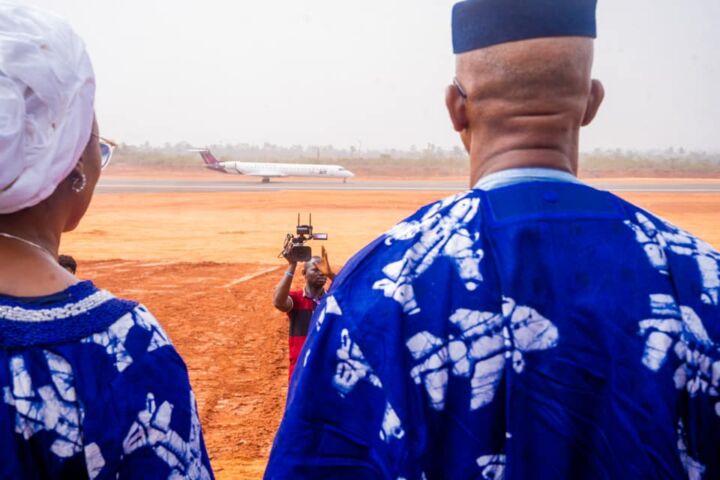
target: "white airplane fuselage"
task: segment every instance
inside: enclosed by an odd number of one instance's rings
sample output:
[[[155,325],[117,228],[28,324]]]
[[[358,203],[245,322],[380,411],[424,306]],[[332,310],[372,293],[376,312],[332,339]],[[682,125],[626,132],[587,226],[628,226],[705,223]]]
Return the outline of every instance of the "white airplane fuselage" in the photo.
[[[261,177],[266,178],[286,177],[290,176],[303,177],[351,178],[355,175],[343,167],[338,165],[298,164],[276,163],[263,163],[231,161],[222,161],[215,168],[208,166],[208,168],[222,171],[226,173]]]
[[[282,163],[243,162],[237,161],[219,161],[208,148],[191,150],[198,152],[202,158],[206,168],[215,171],[230,174],[261,177],[263,183],[269,182],[271,178],[288,177],[292,176],[303,177],[315,177],[342,178],[344,182],[355,175],[340,165],[300,164]]]

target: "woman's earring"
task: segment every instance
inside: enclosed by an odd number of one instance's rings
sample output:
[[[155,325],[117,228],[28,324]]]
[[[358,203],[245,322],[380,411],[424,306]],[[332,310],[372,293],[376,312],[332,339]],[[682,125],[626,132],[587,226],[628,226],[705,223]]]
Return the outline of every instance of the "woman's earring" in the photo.
[[[78,193],[82,192],[85,188],[87,183],[87,178],[85,174],[86,173],[80,173],[79,176],[74,179],[72,185],[71,189],[72,187],[73,192]]]

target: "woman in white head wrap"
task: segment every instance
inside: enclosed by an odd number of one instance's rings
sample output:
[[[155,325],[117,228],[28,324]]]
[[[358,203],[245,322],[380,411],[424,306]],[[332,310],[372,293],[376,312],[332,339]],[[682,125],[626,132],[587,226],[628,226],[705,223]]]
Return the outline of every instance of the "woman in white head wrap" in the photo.
[[[212,479],[212,475],[186,367],[155,318],[136,302],[119,299],[89,282],[80,282],[56,262],[61,233],[75,229],[88,208],[101,168],[98,131],[94,116],[95,79],[83,42],[64,21],[48,13],[4,0],[0,0],[0,389],[3,393],[0,403],[0,479],[68,479],[165,478]]]
[[[95,81],[91,63],[82,41],[67,24],[53,16],[3,1],[0,19],[0,236],[3,251],[12,250],[14,261],[3,265],[3,271],[13,270],[23,272],[27,282],[19,282],[17,277],[9,280],[11,285],[0,284],[0,291],[13,293],[12,289],[33,288],[31,292],[24,291],[19,293],[47,293],[72,284],[75,280],[57,272],[53,276],[46,275],[54,269],[61,232],[74,229],[87,208],[100,172],[100,156],[94,114]]]

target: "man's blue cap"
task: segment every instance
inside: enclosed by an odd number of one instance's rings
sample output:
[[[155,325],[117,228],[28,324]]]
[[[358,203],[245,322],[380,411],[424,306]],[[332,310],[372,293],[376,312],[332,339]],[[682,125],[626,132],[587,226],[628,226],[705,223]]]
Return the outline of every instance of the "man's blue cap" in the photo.
[[[454,5],[452,23],[454,53],[458,54],[498,44],[537,38],[575,36],[596,38],[596,10],[597,0],[467,0]]]

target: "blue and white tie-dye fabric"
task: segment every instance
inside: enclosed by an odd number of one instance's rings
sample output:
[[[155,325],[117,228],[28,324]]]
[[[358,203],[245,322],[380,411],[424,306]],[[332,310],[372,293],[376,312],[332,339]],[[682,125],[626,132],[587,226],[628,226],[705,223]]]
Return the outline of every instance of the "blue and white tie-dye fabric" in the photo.
[[[275,440],[265,479],[387,479],[391,480],[474,479],[720,479],[720,255],[701,240],[610,194],[570,182],[535,181],[504,185],[486,192],[477,188],[423,208],[363,250],[348,263],[315,314],[311,332],[291,384],[286,412]]]
[[[0,296],[0,385],[2,392],[0,416],[1,479],[27,480],[34,479],[209,479],[213,478],[204,444],[195,401],[188,379],[186,367],[157,321],[143,306],[118,299],[84,281],[57,295],[31,301]]]

